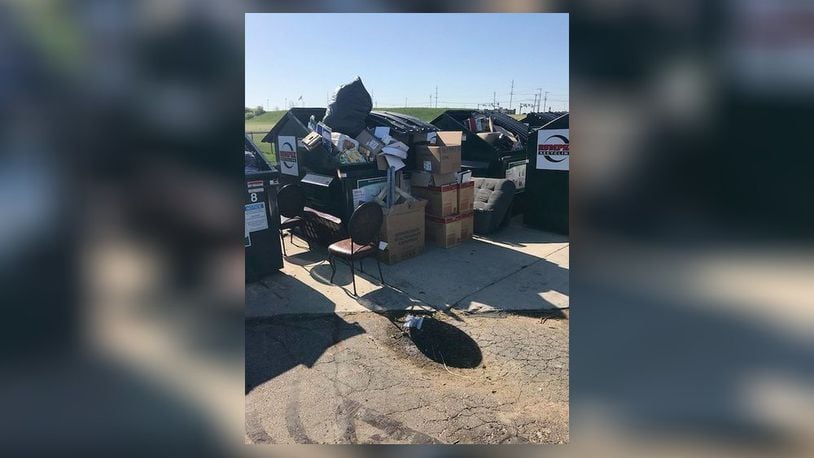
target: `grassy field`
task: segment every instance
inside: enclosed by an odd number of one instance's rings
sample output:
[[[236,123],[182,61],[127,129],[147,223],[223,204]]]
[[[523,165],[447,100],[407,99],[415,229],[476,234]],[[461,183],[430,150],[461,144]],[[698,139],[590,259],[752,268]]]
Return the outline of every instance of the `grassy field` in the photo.
[[[284,110],[268,112],[245,121],[245,132],[250,133],[253,140],[270,161],[276,162],[271,145],[260,141],[265,135],[283,116],[287,112]],[[404,114],[416,117],[424,121],[429,122],[445,111],[452,108],[403,107],[405,108],[383,108],[373,110],[375,111],[386,111]],[[512,115],[517,119],[522,119],[526,114]]]

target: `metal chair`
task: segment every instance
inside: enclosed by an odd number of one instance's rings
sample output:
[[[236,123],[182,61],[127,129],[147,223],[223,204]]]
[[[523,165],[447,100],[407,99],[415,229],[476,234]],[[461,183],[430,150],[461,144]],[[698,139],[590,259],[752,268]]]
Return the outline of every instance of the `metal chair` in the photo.
[[[377,245],[379,232],[383,221],[383,213],[381,207],[373,202],[366,202],[355,209],[348,223],[348,231],[350,238],[334,243],[328,247],[329,255],[328,259],[332,269],[330,281],[332,284],[336,269],[336,258],[347,262],[351,267],[354,296],[357,296],[355,281],[355,272],[354,261],[359,260],[361,272],[364,272],[363,259],[369,257],[375,257],[382,284],[384,283],[378,256],[378,249]]]
[[[293,228],[303,228],[305,221],[303,217],[303,212],[305,205],[305,193],[301,186],[294,184],[290,184],[282,187],[277,195],[277,202],[281,219],[279,228],[283,252],[283,256],[287,256],[285,248],[284,233],[285,229],[289,231],[292,245],[293,243]],[[308,244],[310,250],[310,241],[305,240]]]

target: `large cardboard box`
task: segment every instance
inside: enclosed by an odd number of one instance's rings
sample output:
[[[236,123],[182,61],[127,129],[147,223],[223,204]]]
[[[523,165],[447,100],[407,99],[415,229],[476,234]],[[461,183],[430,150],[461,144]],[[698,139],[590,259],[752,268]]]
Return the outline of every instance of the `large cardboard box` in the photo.
[[[474,219],[473,217],[474,213],[471,211],[468,213],[463,213],[462,211],[460,218],[461,232],[460,234],[461,242],[464,242],[472,238],[473,232]]]
[[[386,247],[379,252],[379,259],[388,264],[392,264],[418,255],[423,252],[425,243],[425,214],[426,200],[418,199],[414,201],[395,205],[389,209],[383,208],[384,217],[380,232],[380,240],[387,243]]]
[[[426,239],[443,248],[448,248],[457,245],[461,242],[461,215],[448,216],[450,217],[440,218],[429,216],[426,217]]]
[[[474,181],[458,184],[458,212],[462,214],[468,213],[473,211],[474,195]]]
[[[458,183],[458,176],[456,173],[440,174],[435,174],[419,171],[414,171],[411,175],[411,182],[413,186],[423,187],[440,186],[452,183]]]
[[[458,185],[453,183],[438,187],[424,187],[412,186],[412,195],[427,200],[426,213],[427,215],[439,217],[447,217],[458,213]]]
[[[419,145],[414,145],[418,169],[428,172],[438,174],[442,174],[454,172],[459,172],[461,165],[461,155],[462,131],[440,131],[436,133],[436,139],[435,144]]]

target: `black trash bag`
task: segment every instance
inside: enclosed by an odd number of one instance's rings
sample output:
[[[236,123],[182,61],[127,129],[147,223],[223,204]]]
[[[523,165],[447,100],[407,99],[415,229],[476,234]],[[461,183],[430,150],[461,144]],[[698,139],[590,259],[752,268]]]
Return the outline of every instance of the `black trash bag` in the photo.
[[[245,172],[256,172],[260,171],[260,167],[258,163],[258,160],[253,153],[249,151],[245,151],[244,158],[244,168]]]
[[[365,121],[372,108],[372,98],[358,76],[351,83],[340,86],[336,91],[322,121],[335,132],[343,133],[354,138],[366,127]]]

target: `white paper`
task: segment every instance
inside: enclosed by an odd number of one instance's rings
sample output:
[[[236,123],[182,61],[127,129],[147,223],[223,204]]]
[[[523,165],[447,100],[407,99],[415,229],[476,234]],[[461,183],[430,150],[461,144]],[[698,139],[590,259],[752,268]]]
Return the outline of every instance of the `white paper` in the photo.
[[[352,191],[353,202],[355,207],[364,202],[368,202],[373,201],[378,194],[386,187],[386,177],[358,180],[357,184],[357,188]]]
[[[408,151],[409,147],[405,144],[402,142],[398,141],[394,141],[386,146],[389,146],[387,147],[397,148],[404,151],[405,153]]]
[[[389,136],[389,127],[375,127],[374,130],[374,136],[380,139],[384,140],[385,137]]]
[[[365,194],[363,190],[358,188],[352,190],[352,195],[354,207],[357,207],[360,203],[364,202]]]
[[[401,169],[405,167],[405,163],[403,162],[401,158],[387,154],[384,155],[384,157],[387,162],[388,167],[394,167],[396,172]]]
[[[539,130],[537,141],[537,155],[536,168],[546,170],[559,170],[568,171],[570,154],[569,147],[569,129],[552,129],[550,130]]]
[[[509,163],[506,172],[506,178],[514,182],[517,190],[525,189],[526,177],[526,170],[527,168],[526,161],[517,161]]]
[[[256,231],[268,229],[268,221],[266,215],[265,202],[257,202],[259,203],[245,204],[244,213],[244,233],[248,234]]]
[[[407,152],[398,148],[389,146],[385,146],[382,150],[382,154],[394,156],[403,159],[407,159]]]
[[[277,152],[279,156],[280,168],[280,172],[287,175],[298,176],[299,174],[297,156],[297,144],[295,136],[280,136],[278,139],[278,147]]]

